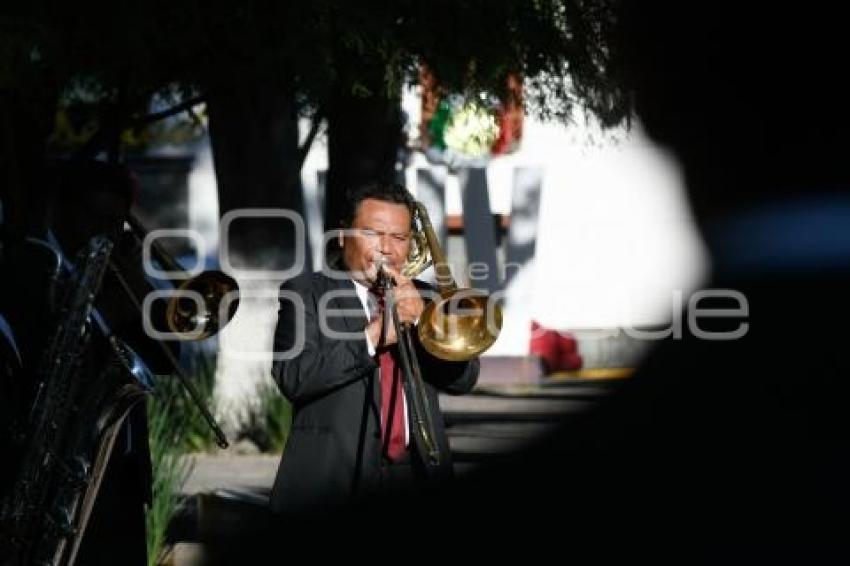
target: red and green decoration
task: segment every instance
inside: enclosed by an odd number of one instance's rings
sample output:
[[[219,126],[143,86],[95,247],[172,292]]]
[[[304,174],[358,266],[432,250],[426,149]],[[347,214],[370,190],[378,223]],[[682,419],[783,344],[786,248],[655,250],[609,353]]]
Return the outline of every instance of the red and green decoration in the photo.
[[[490,158],[516,150],[521,139],[523,122],[522,81],[518,76],[512,74],[507,77],[505,93],[499,98],[485,95],[474,97],[448,93],[441,88],[434,74],[428,67],[423,65],[420,69],[420,83],[422,87],[422,121],[420,125],[420,135],[423,149],[430,159],[452,165],[483,165]]]

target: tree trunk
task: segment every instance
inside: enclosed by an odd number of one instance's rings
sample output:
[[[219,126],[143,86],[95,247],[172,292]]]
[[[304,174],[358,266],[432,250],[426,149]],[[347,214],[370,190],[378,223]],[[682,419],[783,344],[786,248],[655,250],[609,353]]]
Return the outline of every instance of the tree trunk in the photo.
[[[375,181],[399,181],[395,168],[398,152],[402,142],[402,119],[399,99],[374,96],[368,98],[356,97],[347,92],[336,92],[333,97],[328,113],[328,154],[329,168],[325,198],[325,230],[332,230],[339,227],[343,216],[348,192],[360,185]]]
[[[284,209],[295,212],[306,225],[298,150],[298,123],[294,92],[291,87],[258,80],[240,80],[238,84],[219,87],[210,93],[208,106],[211,142],[218,187],[220,216],[241,209],[264,209],[266,213],[274,214],[273,209]],[[261,268],[285,269],[291,266],[296,246],[304,246],[305,269],[311,270],[310,250],[305,241],[295,242],[296,233],[290,220],[284,218],[262,217],[263,212],[256,212],[247,217],[235,220],[230,227],[227,252],[233,265],[253,269]]]
[[[52,131],[57,99],[53,90],[41,85],[35,96],[24,89],[14,90],[10,89],[0,92],[0,201],[2,205],[2,225],[9,237],[20,237],[30,234],[43,235],[49,223],[48,208],[51,179],[48,174],[46,157],[47,139]]]

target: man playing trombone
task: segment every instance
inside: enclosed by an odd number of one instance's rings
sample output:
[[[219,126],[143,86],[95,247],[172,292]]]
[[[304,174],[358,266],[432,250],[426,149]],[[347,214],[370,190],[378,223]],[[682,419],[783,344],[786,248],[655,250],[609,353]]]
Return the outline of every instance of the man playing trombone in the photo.
[[[479,370],[478,357],[453,362],[433,355],[423,345],[416,328],[430,301],[441,296],[428,284],[402,274],[415,243],[414,218],[418,207],[404,187],[376,182],[352,193],[344,226],[336,236],[341,250],[328,271],[302,275],[282,284],[272,374],[284,396],[293,404],[293,423],[271,495],[272,509],[280,514],[321,513],[366,494],[424,485],[427,481],[448,479],[453,475],[448,443],[438,403],[438,389],[453,394],[467,393],[476,383]],[[442,256],[431,230],[430,253]]]

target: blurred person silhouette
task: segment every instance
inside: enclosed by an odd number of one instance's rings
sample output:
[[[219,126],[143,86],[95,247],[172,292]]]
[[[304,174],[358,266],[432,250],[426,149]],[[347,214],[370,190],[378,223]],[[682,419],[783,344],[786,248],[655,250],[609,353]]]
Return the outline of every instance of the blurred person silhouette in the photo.
[[[152,475],[145,400],[130,410],[117,436],[95,504],[79,550],[78,564],[114,564],[118,555],[123,564],[147,564],[145,506],[151,504]],[[98,161],[68,163],[60,172],[61,178],[52,225],[64,252],[71,257],[94,234],[108,235],[115,244],[110,259],[137,298],[142,298],[154,288],[145,278],[141,245],[134,235],[124,230],[124,220],[129,214],[139,188],[135,176],[126,166]],[[173,367],[156,342],[145,333],[140,311],[127,296],[114,270],[105,273],[95,304],[114,334],[129,344],[154,374],[171,374]],[[94,349],[87,371],[98,371],[109,351]],[[153,303],[152,317],[164,320],[160,301]],[[180,347],[175,341],[167,344],[175,354]]]
[[[141,246],[135,237],[124,230],[124,220],[128,215],[138,189],[136,178],[125,166],[98,161],[58,163],[50,175],[54,180],[47,209],[49,233],[39,237],[59,247],[67,260],[73,262],[78,251],[95,235],[105,235],[115,243],[110,259],[116,270],[107,269],[93,303],[112,332],[136,352],[153,373],[168,374],[174,370],[161,349],[144,331],[142,314],[128,297],[118,279],[117,271],[138,298],[142,298],[153,288],[144,276]],[[116,564],[147,564],[144,505],[150,505],[152,476],[145,401],[130,409],[116,437],[75,562],[81,565]],[[24,374],[31,374],[40,362],[40,356],[58,316],[56,298],[60,296],[63,276],[57,281],[48,281],[46,261],[34,258],[43,247],[22,241],[9,243],[4,265],[13,276],[4,281],[4,313],[18,337]],[[80,361],[80,370],[84,375],[99,376],[114,354],[101,335],[94,334]],[[164,305],[153,304],[152,317],[160,321],[164,316]],[[176,342],[168,345],[176,353]]]

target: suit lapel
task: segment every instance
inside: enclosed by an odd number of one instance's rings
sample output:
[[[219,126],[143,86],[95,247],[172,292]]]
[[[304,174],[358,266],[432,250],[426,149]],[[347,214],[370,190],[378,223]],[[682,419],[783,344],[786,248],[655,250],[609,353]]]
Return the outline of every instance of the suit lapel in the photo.
[[[347,330],[351,332],[355,332],[362,331],[368,322],[364,308],[357,295],[353,281],[349,279],[343,280],[334,280],[335,295],[331,302],[333,307],[342,315],[343,323]]]
[[[329,308],[336,310],[341,316],[335,319],[343,318],[340,327],[351,333],[362,332],[368,322],[365,310],[357,295],[353,281],[349,279],[344,280],[328,278],[328,290],[334,291],[334,297],[329,302]],[[366,388],[372,390],[367,396],[369,409],[380,432],[380,412],[381,400],[380,377],[379,369],[375,369],[372,379],[363,380]],[[411,438],[411,449],[418,449],[418,439],[414,438],[416,434],[409,404],[407,417]],[[414,280],[416,287],[421,291],[433,291],[431,287],[422,281]],[[430,300],[428,293],[422,293],[426,306]],[[436,399],[432,398],[431,403],[433,413]],[[405,394],[409,399],[409,391],[406,385]],[[432,414],[431,418],[438,418],[441,416]],[[428,384],[424,394],[428,394]],[[366,433],[364,429],[361,433]]]
[[[366,313],[354,287],[354,282],[349,279],[335,279],[325,275],[326,283],[326,292],[331,294],[327,300],[327,309],[325,321],[330,328],[337,331],[354,333],[362,331],[367,326]],[[323,297],[317,297],[320,304]]]
[[[355,286],[352,280],[330,279],[329,289],[335,289],[334,299],[328,302],[332,308],[347,314],[341,317],[346,331],[352,333],[363,332],[368,321],[366,313],[360,300],[356,293]],[[380,431],[380,380],[379,369],[375,369],[371,379],[366,379],[364,383],[369,392],[369,409]]]

